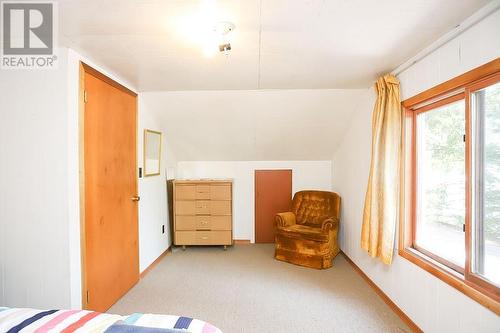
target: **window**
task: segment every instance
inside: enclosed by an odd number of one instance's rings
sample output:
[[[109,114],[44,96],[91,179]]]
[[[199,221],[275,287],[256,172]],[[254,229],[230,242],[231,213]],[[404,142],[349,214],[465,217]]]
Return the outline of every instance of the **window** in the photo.
[[[494,61],[404,101],[403,106],[406,111],[404,174],[399,254],[430,272],[500,315],[500,58]]]
[[[465,144],[463,139],[465,131],[465,103],[463,94],[461,94],[416,110],[416,143],[416,193],[415,202],[416,206],[414,247],[418,250],[452,268],[459,272],[463,272],[465,261],[465,231],[463,227],[465,223]]]

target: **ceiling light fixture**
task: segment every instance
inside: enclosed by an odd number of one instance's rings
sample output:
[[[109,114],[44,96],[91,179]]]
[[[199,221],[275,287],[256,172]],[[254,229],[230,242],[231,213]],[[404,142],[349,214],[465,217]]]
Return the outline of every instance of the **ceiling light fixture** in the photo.
[[[224,53],[227,57],[232,48],[231,43],[232,34],[235,29],[235,25],[231,22],[223,21],[224,22],[219,22],[215,25],[214,30],[215,34],[218,36],[218,45],[219,51]]]

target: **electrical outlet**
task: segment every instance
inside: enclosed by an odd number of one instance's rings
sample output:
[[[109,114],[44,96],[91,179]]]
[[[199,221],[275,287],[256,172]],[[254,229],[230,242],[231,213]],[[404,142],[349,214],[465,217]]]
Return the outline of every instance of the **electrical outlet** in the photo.
[[[165,225],[162,225],[162,234],[166,233],[165,232]]]

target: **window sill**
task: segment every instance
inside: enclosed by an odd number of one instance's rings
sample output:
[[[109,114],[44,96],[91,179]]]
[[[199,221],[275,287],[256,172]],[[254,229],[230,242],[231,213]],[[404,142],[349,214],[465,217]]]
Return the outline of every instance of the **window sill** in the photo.
[[[469,281],[466,281],[463,275],[443,265],[431,258],[412,248],[399,248],[399,255],[425,270],[441,280],[489,309],[498,315],[500,315],[500,300],[497,296],[475,284]]]

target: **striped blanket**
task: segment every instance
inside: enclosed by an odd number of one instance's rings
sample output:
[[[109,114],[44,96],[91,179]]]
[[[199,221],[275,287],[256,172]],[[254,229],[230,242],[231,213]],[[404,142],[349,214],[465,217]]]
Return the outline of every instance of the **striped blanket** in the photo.
[[[222,333],[219,329],[212,325],[203,321],[187,317],[168,315],[142,314],[138,313],[127,316],[116,315],[83,310],[40,310],[25,308],[4,308],[0,307],[0,332],[4,333],[68,333],[73,332],[77,333],[134,332],[161,332]],[[146,329],[148,328],[155,328],[159,330]],[[133,330],[130,330],[130,326],[133,326]]]

